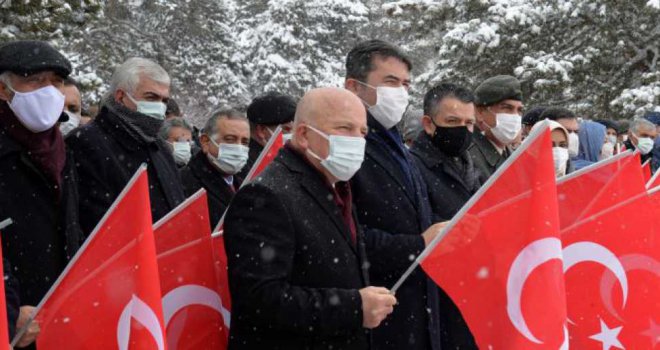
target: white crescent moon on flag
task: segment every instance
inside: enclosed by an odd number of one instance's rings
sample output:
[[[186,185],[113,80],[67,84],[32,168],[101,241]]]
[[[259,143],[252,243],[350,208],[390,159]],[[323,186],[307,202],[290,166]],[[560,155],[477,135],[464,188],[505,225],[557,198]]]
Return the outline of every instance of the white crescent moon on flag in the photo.
[[[228,327],[230,326],[230,313],[227,309],[223,307],[221,299],[217,292],[208,288],[198,285],[185,285],[176,288],[166,294],[162,300],[165,325],[167,326],[173,317],[179,310],[192,305],[197,305],[206,306],[220,313],[223,319],[224,324]]]
[[[517,330],[530,341],[538,344],[542,343],[530,331],[522,314],[521,305],[521,299],[523,287],[527,279],[536,268],[554,259],[562,260],[562,248],[561,241],[557,238],[550,237],[535,241],[524,248],[517,256],[514,260],[509,270],[506,289],[507,293],[507,311],[509,318]]]
[[[638,270],[652,272],[656,277],[660,278],[660,262],[649,256],[640,254],[631,254],[618,257],[625,271],[636,271]],[[621,319],[614,307],[612,301],[612,291],[616,278],[611,274],[606,271],[602,275],[600,288],[602,301],[606,309],[613,315],[619,319]]]
[[[613,273],[621,286],[623,293],[623,307],[626,303],[628,294],[628,283],[626,273],[621,261],[609,250],[602,245],[591,242],[578,242],[565,247],[563,252],[564,260],[564,274],[575,265],[584,262],[593,262],[601,264]]]
[[[119,350],[128,350],[130,338],[131,319],[134,319],[145,327],[155,341],[158,347],[158,350],[165,350],[165,342],[162,329],[160,323],[156,314],[145,302],[135,295],[133,295],[131,299],[125,307],[120,316],[117,327],[117,339]]]

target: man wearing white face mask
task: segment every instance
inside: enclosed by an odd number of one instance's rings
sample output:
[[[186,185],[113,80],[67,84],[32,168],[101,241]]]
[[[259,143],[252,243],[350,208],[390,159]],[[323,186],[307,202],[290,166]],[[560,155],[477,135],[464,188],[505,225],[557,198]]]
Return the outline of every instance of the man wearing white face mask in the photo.
[[[0,217],[12,219],[13,223],[2,230],[3,257],[12,264],[12,273],[18,281],[21,319],[28,317],[34,308],[28,305],[37,305],[47,292],[81,244],[83,237],[78,221],[77,202],[77,180],[73,161],[67,155],[63,138],[55,123],[65,120],[62,113],[66,100],[62,92],[65,78],[71,73],[72,67],[69,61],[59,52],[45,42],[35,41],[13,41],[0,46]],[[18,343],[20,348],[33,342],[39,331],[29,330]],[[16,325],[16,319],[10,321]]]
[[[371,40],[357,44],[347,55],[345,87],[359,97],[367,113],[367,124],[369,128],[363,165],[351,181],[354,201],[360,222],[364,225],[366,246],[370,261],[370,272],[373,284],[392,286],[409,266],[411,262],[440,231],[443,224],[434,224],[426,184],[418,166],[405,146],[396,126],[400,121],[408,105],[408,90],[412,65],[409,59],[397,48],[386,42],[378,40]],[[463,345],[461,339],[465,325],[459,325],[452,316],[452,302],[421,270],[416,270],[397,292],[399,304],[387,321],[374,331],[374,349],[424,349],[457,348]]]
[[[468,150],[473,160],[475,167],[480,173],[480,182],[485,183],[490,176],[500,167],[512,152],[511,146],[518,137],[522,129],[522,116],[523,112],[522,93],[520,82],[514,77],[506,75],[501,75],[487,79],[475,89],[475,100],[477,127],[474,134],[472,146]]]
[[[336,88],[313,89],[302,98],[297,108],[292,139],[278,154],[276,158],[258,177],[240,190],[234,198],[226,216],[224,236],[228,260],[229,283],[232,300],[232,310],[229,347],[248,349],[370,349],[370,329],[377,327],[394,308],[397,300],[386,288],[370,286],[363,234],[352,206],[351,189],[347,182],[362,165],[367,130],[366,115],[360,101],[348,91]]]
[[[243,178],[237,174],[245,167],[248,157],[248,146],[250,138],[250,126],[244,114],[230,108],[223,108],[212,112],[203,129],[200,137],[201,149],[190,161],[186,167],[181,170],[181,176],[186,196],[190,196],[202,188],[206,189],[209,211],[210,225],[212,230],[217,225],[236,192],[240,188]]]
[[[59,127],[61,132],[65,136],[80,125],[82,108],[82,103],[80,89],[77,82],[71,78],[66,78],[64,82],[63,92],[65,97],[65,102],[64,111],[67,115],[69,119],[66,122],[60,123]]]
[[[158,137],[158,132],[163,124],[166,110],[166,103],[170,94],[170,78],[166,71],[155,62],[142,58],[130,58],[117,67],[112,77],[109,92],[102,102],[100,111],[94,120],[69,136],[66,141],[75,158],[80,181],[80,203],[81,223],[86,234],[91,232],[141,164],[146,162],[149,181],[150,199],[153,221],[155,222],[168,213],[185,199],[177,168],[170,147],[165,140]]]
[[[249,158],[247,164],[239,174],[240,177],[245,178],[263,150],[265,145],[278,127],[281,126],[283,138],[286,143],[291,137],[292,124],[294,117],[297,103],[296,99],[291,96],[277,92],[271,91],[257,97],[253,99],[247,109],[247,117],[250,122],[250,131]]]
[[[653,157],[652,152],[655,145],[655,140],[658,135],[658,132],[655,124],[644,118],[636,118],[631,123],[628,134],[629,136],[628,140],[624,144],[627,149],[636,149],[640,151],[641,155],[642,164]]]
[[[193,127],[181,117],[175,117],[165,120],[159,132],[159,137],[167,142],[171,147],[174,160],[178,167],[182,168],[189,162],[192,156],[193,134]]]

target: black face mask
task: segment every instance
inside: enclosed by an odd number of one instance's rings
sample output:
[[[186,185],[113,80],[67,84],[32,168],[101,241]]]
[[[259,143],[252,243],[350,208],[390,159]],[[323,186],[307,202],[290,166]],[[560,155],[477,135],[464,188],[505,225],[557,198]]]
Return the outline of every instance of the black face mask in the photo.
[[[451,157],[457,157],[467,150],[472,141],[472,133],[468,130],[467,126],[449,127],[438,126],[431,118],[432,123],[436,126],[435,132],[432,136],[432,143],[442,152]]]

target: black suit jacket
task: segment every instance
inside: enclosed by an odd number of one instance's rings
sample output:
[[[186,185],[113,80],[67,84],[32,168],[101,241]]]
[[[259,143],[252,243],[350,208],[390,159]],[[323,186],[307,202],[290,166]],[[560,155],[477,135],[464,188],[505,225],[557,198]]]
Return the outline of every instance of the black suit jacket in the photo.
[[[186,197],[188,197],[192,195],[202,188],[206,189],[209,212],[210,224],[212,230],[216,227],[234,195],[236,189],[240,188],[242,181],[238,176],[234,176],[233,188],[225,182],[223,173],[212,165],[203,151],[199,151],[180,172]]]
[[[411,150],[427,185],[432,210],[434,214],[434,221],[445,221],[450,220],[480,187],[478,177],[479,173],[475,170],[472,159],[467,151],[457,157],[458,161],[444,154],[432,144],[431,137],[425,133],[420,133],[412,146]],[[455,165],[460,162],[460,166]]]
[[[258,178],[242,188],[235,196],[225,219],[225,237],[230,289],[232,300],[232,311],[229,349],[369,349],[369,332],[362,327],[363,320],[361,299],[358,290],[369,284],[362,234],[357,234],[357,244],[353,243],[350,231],[333,199],[332,192],[322,176],[294,150],[286,147]]]

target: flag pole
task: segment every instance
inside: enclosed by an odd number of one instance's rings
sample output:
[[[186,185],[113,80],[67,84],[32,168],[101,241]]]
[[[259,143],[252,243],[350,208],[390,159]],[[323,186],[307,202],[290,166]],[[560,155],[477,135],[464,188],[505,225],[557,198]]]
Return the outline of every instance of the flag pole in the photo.
[[[267,155],[268,151],[272,146],[275,141],[276,141],[282,130],[281,125],[278,126],[273,133],[267,143],[250,170],[247,175],[240,187],[241,188],[247,184],[251,180],[255,173],[258,166],[266,155]],[[223,213],[221,218],[216,226],[212,232],[212,237],[216,237],[221,235],[219,229],[223,226],[225,217],[229,208],[229,205]]]
[[[7,227],[14,223],[13,222],[11,218],[8,218],[0,222],[0,230],[2,230]]]
[[[484,184],[453,217],[449,222],[440,232],[425,248],[418,256],[390,290],[390,293],[394,295],[401,286],[426,257],[446,235],[465,215],[501,175],[507,169],[511,166],[530,145],[534,141],[546,132],[550,133],[547,119],[539,123],[545,124],[532,131],[529,135],[523,142],[521,146],[517,148],[514,152],[495,172]]]
[[[36,316],[45,303],[52,295],[63,279],[93,239],[98,233],[103,225],[110,215],[111,212],[126,195],[133,184],[137,181],[141,174],[147,170],[147,163],[142,163],[136,172],[123,189],[112,204],[89,236],[75,254],[50,288],[46,294],[35,308],[28,319],[24,327],[17,331],[10,345],[15,348],[17,343],[20,339],[27,331],[30,325],[34,320]]]

